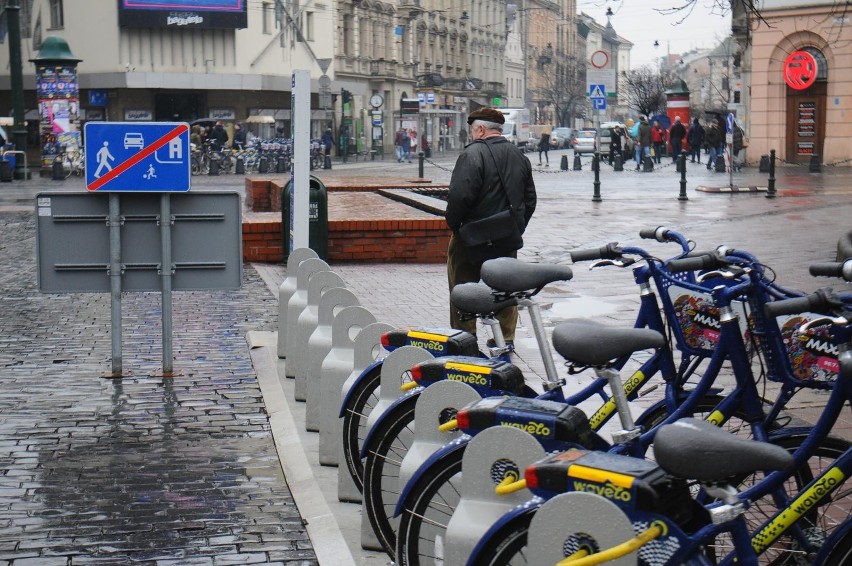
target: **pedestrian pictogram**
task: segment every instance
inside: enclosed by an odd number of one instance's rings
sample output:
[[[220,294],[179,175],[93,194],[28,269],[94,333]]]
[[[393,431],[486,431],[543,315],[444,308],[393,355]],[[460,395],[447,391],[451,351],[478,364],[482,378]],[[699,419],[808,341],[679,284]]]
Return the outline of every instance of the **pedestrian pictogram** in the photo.
[[[189,125],[185,123],[157,122],[88,122],[85,127],[86,183],[89,191],[114,192],[184,192],[190,189]]]
[[[605,90],[605,86],[601,84],[595,84],[590,86],[590,98],[606,98]]]

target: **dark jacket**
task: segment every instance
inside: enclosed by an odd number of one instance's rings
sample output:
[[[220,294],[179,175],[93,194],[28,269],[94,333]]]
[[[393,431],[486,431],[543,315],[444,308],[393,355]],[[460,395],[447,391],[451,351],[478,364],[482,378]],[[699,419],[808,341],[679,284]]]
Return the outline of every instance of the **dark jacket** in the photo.
[[[732,149],[735,156],[742,150],[743,146],[743,142],[744,132],[738,125],[734,124],[732,139]]]
[[[695,119],[692,124],[687,134],[687,138],[689,146],[695,148],[700,148],[704,141],[705,137],[705,131],[697,119]]]
[[[220,149],[224,147],[228,142],[228,135],[222,126],[215,126],[210,135],[210,139],[212,143],[215,148]]]
[[[550,141],[551,135],[548,133],[542,133],[538,146],[539,151],[548,151],[550,147]]]
[[[644,147],[650,147],[652,143],[652,130],[650,125],[646,122],[640,122],[638,131],[637,142]]]
[[[467,221],[485,218],[506,209],[508,192],[519,230],[523,233],[535,209],[537,200],[530,160],[517,148],[500,135],[484,140],[478,140],[468,145],[458,159],[452,174],[445,216],[448,226],[455,232]],[[501,184],[500,173],[506,184],[505,192]],[[501,168],[499,175],[496,168],[497,163]]]
[[[705,139],[709,147],[713,147],[718,148],[721,144],[723,140],[722,134],[720,129],[716,126],[711,125],[706,131]]]
[[[671,127],[669,133],[669,137],[672,141],[677,140],[682,140],[686,135],[686,129],[680,121],[676,121]]]

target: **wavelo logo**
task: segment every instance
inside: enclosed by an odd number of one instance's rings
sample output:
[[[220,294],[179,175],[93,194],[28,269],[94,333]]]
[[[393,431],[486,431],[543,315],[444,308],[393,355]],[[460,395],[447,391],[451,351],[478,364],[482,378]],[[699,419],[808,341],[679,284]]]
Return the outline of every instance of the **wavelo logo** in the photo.
[[[500,422],[500,426],[504,426],[517,428],[535,436],[549,437],[551,434],[551,429],[543,423],[532,421],[527,422],[529,423],[521,423],[505,421]]]
[[[444,344],[438,341],[434,340],[423,340],[412,339],[408,342],[412,346],[423,348],[427,350],[441,352],[444,350]]]
[[[448,372],[446,376],[448,380],[458,381],[466,384],[473,385],[485,386],[489,385],[489,380],[481,374],[455,373]]]
[[[609,482],[603,485],[599,484],[579,481],[574,480],[573,484],[574,490],[584,492],[593,493],[614,501],[628,502],[632,500],[632,495],[630,491],[622,487]]]

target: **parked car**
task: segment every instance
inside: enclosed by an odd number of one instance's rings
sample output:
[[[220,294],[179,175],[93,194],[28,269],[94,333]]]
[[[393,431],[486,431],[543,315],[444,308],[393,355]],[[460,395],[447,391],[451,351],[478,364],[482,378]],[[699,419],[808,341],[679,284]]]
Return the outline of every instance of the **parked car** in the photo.
[[[598,140],[597,131],[592,129],[587,130],[580,130],[575,132],[572,143],[574,152],[578,154],[587,153],[593,153],[596,151],[598,144]]]
[[[571,147],[574,132],[573,128],[565,127],[557,127],[552,130],[550,142],[551,147],[558,149],[567,148]]]

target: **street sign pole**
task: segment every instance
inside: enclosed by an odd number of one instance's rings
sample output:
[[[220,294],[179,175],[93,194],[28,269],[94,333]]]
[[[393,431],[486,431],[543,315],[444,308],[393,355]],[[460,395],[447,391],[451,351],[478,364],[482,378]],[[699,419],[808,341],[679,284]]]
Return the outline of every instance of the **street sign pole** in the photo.
[[[171,202],[169,193],[161,193],[160,198],[160,222],[161,244],[161,258],[160,273],[162,286],[161,293],[162,321],[162,372],[165,377],[173,377],[172,328],[172,277],[173,271],[171,229],[172,225]]]
[[[118,378],[122,377],[122,328],[121,305],[121,232],[120,195],[116,193],[109,193],[109,251],[110,259],[109,266],[111,305],[111,337],[112,359],[112,372],[111,377]]]
[[[293,134],[293,160],[290,197],[290,225],[291,229],[290,250],[303,247],[309,247],[309,224],[310,130],[310,72],[306,70],[294,70],[292,74],[292,83],[291,110]]]

